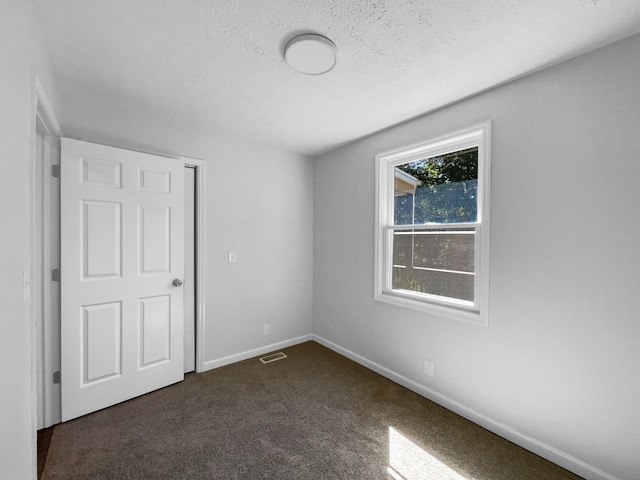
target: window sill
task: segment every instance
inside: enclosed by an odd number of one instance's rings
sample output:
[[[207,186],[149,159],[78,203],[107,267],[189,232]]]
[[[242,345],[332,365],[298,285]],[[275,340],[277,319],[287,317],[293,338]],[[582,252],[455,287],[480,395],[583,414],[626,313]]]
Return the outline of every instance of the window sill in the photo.
[[[422,312],[449,318],[456,320],[481,326],[488,326],[488,319],[487,315],[477,311],[451,305],[446,305],[426,300],[420,299],[394,292],[383,292],[375,294],[374,299],[377,301]]]

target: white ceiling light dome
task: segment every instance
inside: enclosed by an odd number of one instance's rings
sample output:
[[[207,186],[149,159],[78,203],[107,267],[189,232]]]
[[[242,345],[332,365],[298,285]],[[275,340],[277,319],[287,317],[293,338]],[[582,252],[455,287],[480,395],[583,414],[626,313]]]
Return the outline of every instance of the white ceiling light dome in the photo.
[[[295,37],[288,42],[285,48],[284,55],[286,62],[294,69],[299,72],[309,75],[319,75],[328,72],[334,67],[337,57],[337,49],[334,43],[326,37],[316,34],[304,34]]]

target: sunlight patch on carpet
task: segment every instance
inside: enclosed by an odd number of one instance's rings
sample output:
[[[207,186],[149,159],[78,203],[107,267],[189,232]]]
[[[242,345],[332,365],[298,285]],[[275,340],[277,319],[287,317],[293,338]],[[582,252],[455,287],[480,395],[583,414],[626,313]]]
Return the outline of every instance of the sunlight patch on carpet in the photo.
[[[389,427],[389,460],[388,473],[396,480],[469,480],[468,478],[460,474],[433,456],[410,440],[399,431],[392,427]]]

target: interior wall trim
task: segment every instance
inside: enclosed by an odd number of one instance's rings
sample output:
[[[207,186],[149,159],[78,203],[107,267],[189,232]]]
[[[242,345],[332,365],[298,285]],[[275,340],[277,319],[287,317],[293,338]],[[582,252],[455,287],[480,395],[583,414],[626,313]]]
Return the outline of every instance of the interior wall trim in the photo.
[[[57,304],[52,283],[47,275],[55,268],[59,267],[59,254],[54,255],[55,249],[59,249],[59,243],[53,242],[54,222],[58,222],[60,217],[53,214],[49,206],[51,193],[59,190],[58,180],[50,175],[52,165],[60,165],[60,145],[61,127],[48,94],[38,77],[34,73],[32,88],[31,135],[30,139],[31,159],[29,186],[30,241],[29,278],[29,315],[32,332],[31,350],[33,433],[34,440],[38,428],[45,428],[60,422],[60,401],[59,386],[52,383],[53,373],[59,366],[59,357],[56,363],[55,354],[56,332],[59,336],[60,311],[53,308]],[[37,156],[36,151],[36,125],[39,119],[44,128],[44,151],[41,165],[42,185],[36,185]],[[42,296],[36,295],[35,283],[38,270],[42,275]],[[39,229],[42,236],[42,258],[38,259],[36,251]],[[36,223],[36,209],[42,209],[42,217],[38,226]],[[41,325],[36,325],[36,312],[42,312]],[[42,376],[38,375],[38,362],[41,362]],[[41,426],[38,421],[38,411],[42,413]],[[34,466],[36,452],[32,454]],[[41,197],[38,205],[38,189]]]

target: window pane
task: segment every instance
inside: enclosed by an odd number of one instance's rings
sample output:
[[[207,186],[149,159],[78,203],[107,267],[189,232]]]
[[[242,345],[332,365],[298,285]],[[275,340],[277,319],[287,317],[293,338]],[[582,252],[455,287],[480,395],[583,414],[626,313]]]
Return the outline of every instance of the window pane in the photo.
[[[434,223],[447,223],[476,222],[477,215],[478,147],[463,150],[404,164],[395,168],[394,199],[394,225],[400,225]]]
[[[473,229],[462,229],[453,231],[439,231],[417,230],[412,234],[413,240],[413,263],[415,268],[427,268],[451,270],[472,273],[474,269],[474,253],[475,233]]]
[[[430,229],[417,229],[409,231],[394,231],[393,240],[393,263],[392,290],[407,290],[470,301],[474,301],[474,278],[475,232],[473,228],[438,230]]]

